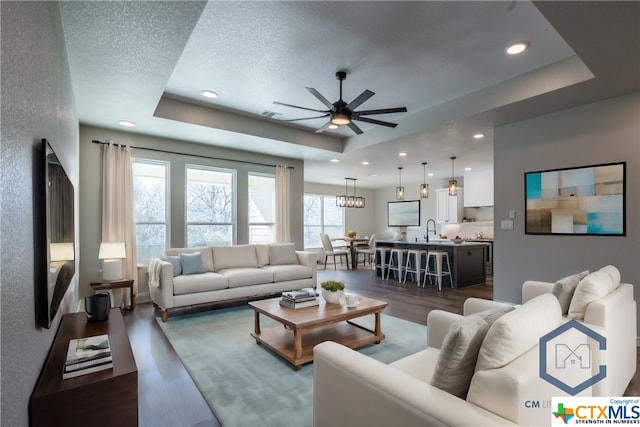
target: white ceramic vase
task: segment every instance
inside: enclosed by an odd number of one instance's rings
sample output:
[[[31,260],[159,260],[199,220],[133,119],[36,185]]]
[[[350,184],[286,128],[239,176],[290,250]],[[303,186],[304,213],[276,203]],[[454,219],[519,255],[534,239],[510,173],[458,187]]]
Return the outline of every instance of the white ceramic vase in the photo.
[[[342,291],[329,291],[323,288],[321,288],[321,294],[324,300],[328,303],[339,304],[340,302],[340,297],[342,293]]]

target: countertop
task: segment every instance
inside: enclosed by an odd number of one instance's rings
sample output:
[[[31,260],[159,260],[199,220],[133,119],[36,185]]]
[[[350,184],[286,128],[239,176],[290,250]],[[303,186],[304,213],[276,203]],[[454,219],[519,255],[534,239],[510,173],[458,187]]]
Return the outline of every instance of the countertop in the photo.
[[[461,243],[455,243],[449,240],[438,240],[426,242],[422,241],[418,242],[413,241],[385,240],[378,240],[377,242],[385,243],[398,244],[424,245],[427,246],[452,246],[456,247],[463,246],[485,246],[490,244],[490,241],[464,241]]]

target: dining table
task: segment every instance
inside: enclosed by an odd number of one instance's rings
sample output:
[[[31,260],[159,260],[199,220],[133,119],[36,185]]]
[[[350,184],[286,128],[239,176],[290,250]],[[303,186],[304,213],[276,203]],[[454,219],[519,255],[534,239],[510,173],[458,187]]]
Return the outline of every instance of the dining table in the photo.
[[[359,243],[368,243],[370,238],[354,237],[343,236],[339,237],[331,238],[332,242],[337,241],[343,241],[346,243],[344,246],[348,247],[351,258],[351,269],[357,269],[356,248]]]

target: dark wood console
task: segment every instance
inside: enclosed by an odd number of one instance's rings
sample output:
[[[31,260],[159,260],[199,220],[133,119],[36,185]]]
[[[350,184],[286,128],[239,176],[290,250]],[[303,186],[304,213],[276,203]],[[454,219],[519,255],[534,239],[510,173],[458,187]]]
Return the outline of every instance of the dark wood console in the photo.
[[[29,406],[31,427],[52,426],[106,426],[138,426],[138,393],[137,368],[120,308],[112,308],[107,321],[91,323],[87,322],[85,313],[74,313],[64,315],[44,366],[31,397]],[[70,339],[92,336],[108,333],[114,368],[65,380],[62,378],[62,372]]]

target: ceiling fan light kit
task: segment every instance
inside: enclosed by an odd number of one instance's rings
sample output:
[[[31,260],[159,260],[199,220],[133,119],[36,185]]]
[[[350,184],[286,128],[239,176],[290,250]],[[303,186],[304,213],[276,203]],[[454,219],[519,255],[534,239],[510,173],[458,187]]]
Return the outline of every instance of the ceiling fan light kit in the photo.
[[[406,107],[391,108],[370,110],[355,111],[356,108],[372,97],[375,93],[369,90],[365,90],[348,104],[342,98],[342,82],[346,79],[347,73],[341,70],[336,72],[336,78],[340,81],[339,92],[339,100],[333,103],[329,101],[315,89],[310,87],[305,88],[328,109],[322,110],[300,106],[274,101],[274,104],[321,113],[323,115],[285,120],[291,122],[329,117],[329,121],[315,131],[320,133],[328,129],[334,129],[334,126],[347,126],[356,134],[362,134],[363,132],[353,121],[359,121],[388,127],[395,128],[398,124],[371,118],[365,116],[380,114],[387,114],[403,112],[407,111]]]

